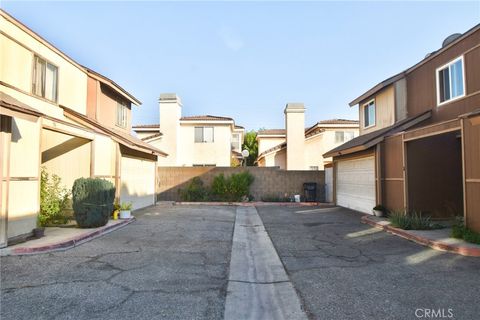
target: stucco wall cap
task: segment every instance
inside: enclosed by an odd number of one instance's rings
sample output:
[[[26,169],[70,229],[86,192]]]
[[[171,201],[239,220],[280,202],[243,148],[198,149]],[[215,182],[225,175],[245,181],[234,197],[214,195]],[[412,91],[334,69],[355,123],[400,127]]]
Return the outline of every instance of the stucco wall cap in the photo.
[[[305,107],[303,103],[287,103],[284,112],[287,113],[294,112],[301,113],[305,112]]]

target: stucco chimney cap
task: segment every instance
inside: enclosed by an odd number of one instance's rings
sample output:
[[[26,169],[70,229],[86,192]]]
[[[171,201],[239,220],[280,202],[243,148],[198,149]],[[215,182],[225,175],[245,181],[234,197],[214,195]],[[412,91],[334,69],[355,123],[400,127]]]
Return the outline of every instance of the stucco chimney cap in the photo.
[[[180,104],[180,97],[175,93],[161,93],[159,99],[159,101],[178,101]]]
[[[305,107],[303,103],[287,103],[284,111],[285,113],[290,112],[294,112],[301,113],[305,111]]]

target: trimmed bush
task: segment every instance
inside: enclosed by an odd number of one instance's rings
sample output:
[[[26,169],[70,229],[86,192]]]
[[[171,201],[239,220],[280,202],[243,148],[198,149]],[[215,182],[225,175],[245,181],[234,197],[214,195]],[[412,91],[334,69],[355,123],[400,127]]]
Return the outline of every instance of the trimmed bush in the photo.
[[[75,181],[72,190],[72,195],[74,215],[76,221],[79,227],[84,228],[91,228],[103,226],[107,223],[110,215],[114,209],[115,189],[114,185],[110,182],[99,178],[80,178]]]
[[[206,201],[207,199],[208,191],[204,186],[204,184],[202,180],[198,177],[194,177],[190,182],[185,189],[180,189],[179,191],[182,201],[189,201],[193,202],[198,201]]]
[[[222,201],[237,202],[241,201],[245,199],[249,196],[249,192],[250,186],[253,182],[254,178],[249,172],[245,171],[245,172],[230,175],[229,177],[225,177],[222,173],[214,178],[211,188],[211,192],[212,198],[216,201]]]

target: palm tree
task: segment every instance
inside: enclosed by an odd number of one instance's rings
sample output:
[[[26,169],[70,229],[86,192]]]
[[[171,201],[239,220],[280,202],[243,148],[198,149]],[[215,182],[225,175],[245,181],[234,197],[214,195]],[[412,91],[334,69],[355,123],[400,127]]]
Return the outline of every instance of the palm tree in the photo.
[[[249,151],[249,155],[246,160],[247,160],[247,166],[255,166],[256,164],[255,162],[257,158],[258,154],[258,143],[256,139],[257,133],[255,130],[250,130],[252,131],[247,132],[245,136],[244,142],[242,148],[242,150],[247,150]]]

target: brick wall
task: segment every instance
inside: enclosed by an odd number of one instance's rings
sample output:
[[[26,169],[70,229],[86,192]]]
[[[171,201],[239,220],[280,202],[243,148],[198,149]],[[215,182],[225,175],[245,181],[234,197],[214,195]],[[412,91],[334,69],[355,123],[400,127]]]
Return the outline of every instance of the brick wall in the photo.
[[[308,182],[313,182],[317,183],[317,201],[323,202],[325,198],[325,178],[324,171],[287,171],[269,167],[249,167],[245,168],[219,167],[157,167],[157,201],[181,201],[178,190],[185,187],[194,177],[200,177],[206,186],[210,186],[215,176],[222,173],[226,176],[244,171],[249,171],[255,178],[250,190],[250,194],[253,195],[255,200],[260,201],[263,197],[268,196],[284,197],[286,194],[289,196],[296,194],[304,195],[303,188],[303,183]]]

